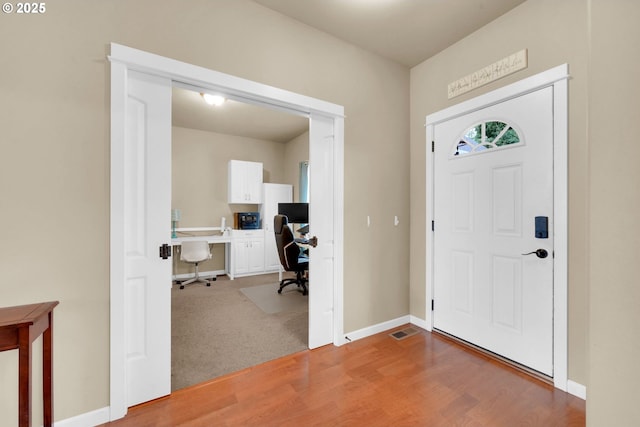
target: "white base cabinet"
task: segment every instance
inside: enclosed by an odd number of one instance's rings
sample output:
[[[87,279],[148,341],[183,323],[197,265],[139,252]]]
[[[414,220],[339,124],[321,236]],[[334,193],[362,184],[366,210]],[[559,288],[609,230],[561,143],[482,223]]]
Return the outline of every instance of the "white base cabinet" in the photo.
[[[231,230],[232,241],[231,245],[232,251],[231,269],[234,277],[255,274],[261,274],[265,272],[264,253],[265,244],[264,241],[264,230]]]
[[[277,213],[279,203],[292,201],[293,186],[286,184],[275,184],[267,183],[261,186],[260,193],[263,198],[260,208],[262,229],[256,230],[231,230],[231,235],[229,271],[232,277],[238,277],[276,272],[282,271],[276,245],[273,224],[273,218]],[[230,163],[236,163],[239,161],[231,161]]]

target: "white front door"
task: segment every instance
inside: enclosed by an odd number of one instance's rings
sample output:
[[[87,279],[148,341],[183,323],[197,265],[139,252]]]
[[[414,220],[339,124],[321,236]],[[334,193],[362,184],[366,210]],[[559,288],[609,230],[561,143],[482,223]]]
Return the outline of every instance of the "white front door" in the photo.
[[[172,260],[160,258],[160,246],[165,243],[170,244],[171,174],[171,80],[129,71],[125,116],[124,190],[125,274],[125,338],[127,391],[126,404],[131,406],[170,394],[170,362],[171,350],[170,335],[171,321],[170,298]]]
[[[334,262],[334,189],[334,122],[333,118],[312,114],[310,123],[309,170],[309,236],[317,236],[318,242],[317,247],[310,248],[309,283],[309,348],[313,349],[333,342]]]
[[[491,351],[549,376],[553,374],[553,88],[547,87],[525,95],[436,124],[434,128],[434,257],[433,324],[435,328]]]

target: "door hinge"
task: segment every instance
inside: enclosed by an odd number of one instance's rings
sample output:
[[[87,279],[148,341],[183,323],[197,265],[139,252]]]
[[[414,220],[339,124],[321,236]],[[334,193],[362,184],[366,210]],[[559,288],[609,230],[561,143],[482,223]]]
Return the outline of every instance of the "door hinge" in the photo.
[[[435,221],[432,220],[431,223],[431,227],[432,231],[435,231]]]
[[[166,244],[162,244],[159,248],[159,254],[160,258],[164,259],[168,259],[171,255],[172,250],[170,245]]]
[[[435,143],[436,142],[432,141],[432,152],[434,152],[435,148]]]
[[[434,299],[432,299],[431,302],[431,310],[434,311]]]

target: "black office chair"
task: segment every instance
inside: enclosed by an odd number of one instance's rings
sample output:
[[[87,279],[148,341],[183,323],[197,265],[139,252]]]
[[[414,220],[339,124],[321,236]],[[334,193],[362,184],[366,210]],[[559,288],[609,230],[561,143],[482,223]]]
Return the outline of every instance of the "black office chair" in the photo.
[[[288,224],[288,218],[284,215],[276,215],[274,218],[274,232],[279,256],[281,264],[285,271],[296,272],[296,278],[283,279],[277,292],[281,295],[283,288],[291,284],[296,284],[303,295],[308,295],[307,280],[304,273],[308,270],[309,258],[301,254],[300,246],[296,243],[292,232]]]

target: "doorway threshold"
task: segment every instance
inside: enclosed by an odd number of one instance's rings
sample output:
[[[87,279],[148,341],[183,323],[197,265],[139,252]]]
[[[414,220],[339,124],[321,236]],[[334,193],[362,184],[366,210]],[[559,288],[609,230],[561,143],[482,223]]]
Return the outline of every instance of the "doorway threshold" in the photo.
[[[447,340],[451,341],[460,345],[460,346],[475,352],[494,362],[507,366],[519,372],[549,385],[554,386],[554,382],[553,378],[519,363],[471,343],[435,328],[431,331]]]

